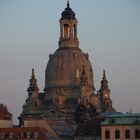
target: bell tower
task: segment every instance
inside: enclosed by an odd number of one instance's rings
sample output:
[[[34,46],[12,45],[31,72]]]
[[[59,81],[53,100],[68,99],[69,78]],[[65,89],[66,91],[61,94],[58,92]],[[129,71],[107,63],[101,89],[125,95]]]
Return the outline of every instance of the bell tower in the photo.
[[[103,71],[103,75],[101,83],[101,87],[99,91],[100,95],[101,105],[103,113],[105,111],[114,112],[115,110],[112,106],[112,102],[110,96],[110,92],[111,94],[109,87],[108,86],[108,82],[106,78],[106,74],[104,69]]]
[[[68,0],[67,2],[67,6],[63,12],[62,11],[60,22],[59,20],[60,24],[60,31],[59,46],[60,48],[65,47],[78,47],[79,43],[77,36],[77,24],[78,22],[76,18],[75,19],[75,14],[73,10],[70,8],[70,4]]]

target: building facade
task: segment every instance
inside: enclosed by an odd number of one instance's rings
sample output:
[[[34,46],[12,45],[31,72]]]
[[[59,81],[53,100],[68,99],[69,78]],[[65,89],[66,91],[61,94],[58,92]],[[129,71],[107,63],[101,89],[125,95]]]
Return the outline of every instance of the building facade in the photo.
[[[24,125],[27,124],[28,120],[46,119],[61,120],[67,120],[79,122],[90,119],[99,113],[104,112],[113,112],[116,110],[112,106],[112,102],[110,96],[110,91],[108,87],[108,82],[106,78],[105,69],[103,72],[103,78],[101,82],[101,87],[97,94],[95,92],[93,70],[89,57],[88,53],[84,53],[79,47],[79,42],[77,34],[77,26],[78,20],[77,22],[76,16],[74,12],[70,7],[69,0],[67,6],[61,15],[60,22],[59,20],[60,26],[60,30],[59,47],[54,54],[50,54],[48,63],[46,68],[45,75],[45,85],[44,92],[40,93],[37,85],[37,81],[35,77],[34,70],[32,70],[32,74],[29,85],[28,90],[28,96],[23,106],[23,110],[19,118],[20,122],[20,125]]]
[[[0,128],[0,140],[48,140],[48,137],[47,132],[45,128],[24,128],[15,127],[11,128]]]
[[[8,110],[6,106],[2,104],[0,104],[0,128],[4,128],[5,127],[10,128],[8,127],[13,127],[12,119],[12,115]]]
[[[114,114],[116,115],[112,115],[105,118],[105,121],[103,121],[101,126],[102,140],[140,140],[140,114]]]

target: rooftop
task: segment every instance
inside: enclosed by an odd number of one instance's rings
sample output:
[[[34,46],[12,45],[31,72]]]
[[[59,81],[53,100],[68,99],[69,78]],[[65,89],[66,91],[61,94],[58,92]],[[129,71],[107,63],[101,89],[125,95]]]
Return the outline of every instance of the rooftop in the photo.
[[[130,114],[117,114],[111,115],[106,117],[104,121],[103,120],[102,125],[140,125],[140,113],[132,113]]]

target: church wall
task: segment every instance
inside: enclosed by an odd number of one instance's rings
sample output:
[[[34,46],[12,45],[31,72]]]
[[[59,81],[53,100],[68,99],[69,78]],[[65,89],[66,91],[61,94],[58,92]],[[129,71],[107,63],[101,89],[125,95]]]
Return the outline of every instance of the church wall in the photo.
[[[24,123],[24,127],[37,127],[46,128],[46,121],[44,120],[25,120]]]
[[[110,131],[110,139],[107,140],[118,140],[117,139],[118,138],[115,139],[115,130],[119,130],[120,132],[120,139],[119,140],[128,140],[128,138],[125,138],[125,130],[129,130],[130,132],[130,136],[129,140],[136,140],[134,139],[139,140],[140,140],[140,138],[135,138],[135,130],[138,129],[140,130],[140,125],[134,125],[136,124],[131,125],[127,125],[119,124],[121,125],[116,126],[118,125],[112,125],[108,126],[110,125],[106,126],[102,126],[102,140],[106,140],[105,137],[105,131],[108,130]]]
[[[0,120],[0,128],[8,128],[13,127],[12,121],[10,120]]]

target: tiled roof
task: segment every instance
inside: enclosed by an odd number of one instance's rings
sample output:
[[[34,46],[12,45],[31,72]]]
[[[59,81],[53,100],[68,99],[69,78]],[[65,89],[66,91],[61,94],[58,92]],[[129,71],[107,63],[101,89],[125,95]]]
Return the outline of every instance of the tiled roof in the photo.
[[[12,115],[8,110],[6,106],[2,104],[0,104],[0,120],[11,120]]]

